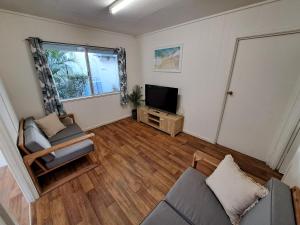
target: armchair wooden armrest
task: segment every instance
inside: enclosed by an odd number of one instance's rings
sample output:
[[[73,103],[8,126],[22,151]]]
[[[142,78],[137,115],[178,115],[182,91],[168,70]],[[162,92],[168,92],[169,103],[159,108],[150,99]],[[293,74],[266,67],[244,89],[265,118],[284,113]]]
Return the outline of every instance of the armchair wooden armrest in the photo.
[[[221,161],[222,160],[219,160],[205,153],[200,151],[196,151],[194,154],[193,158],[192,167],[194,168],[198,167],[197,166],[198,161],[203,161],[212,165],[216,167],[218,166]]]
[[[90,133],[80,137],[76,138],[73,139],[57,145],[55,145],[49,148],[27,155],[23,158],[25,164],[29,166],[31,166],[34,161],[38,158],[42,157],[51,153],[57,151],[61,149],[72,145],[85,140],[88,139],[90,139],[96,135],[94,133]]]
[[[75,117],[73,113],[70,113],[65,115],[59,116],[60,121],[61,120],[65,118],[68,117],[72,118],[74,123],[75,123]]]

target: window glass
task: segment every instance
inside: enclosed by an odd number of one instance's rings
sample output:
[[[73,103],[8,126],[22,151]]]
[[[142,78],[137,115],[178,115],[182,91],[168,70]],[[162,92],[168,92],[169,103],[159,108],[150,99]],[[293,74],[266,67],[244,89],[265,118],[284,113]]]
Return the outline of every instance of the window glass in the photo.
[[[48,60],[48,64],[51,70],[57,90],[61,99],[69,99],[87,96],[91,96],[90,86],[84,49],[76,47],[70,47],[63,45],[55,45],[49,44],[43,46],[47,56]]]
[[[53,75],[54,81],[59,94],[60,99],[71,99],[89,96],[105,94],[106,93],[119,92],[119,77],[117,55],[110,50],[102,50],[83,47],[74,45],[56,44],[44,44],[43,47],[46,53],[48,59],[48,63]]]
[[[93,84],[94,92],[94,93],[99,95],[99,94],[115,92],[119,92],[120,91],[119,82],[119,75],[118,68],[117,55],[110,52],[101,51],[93,50],[89,50],[88,54],[90,65],[91,75]]]

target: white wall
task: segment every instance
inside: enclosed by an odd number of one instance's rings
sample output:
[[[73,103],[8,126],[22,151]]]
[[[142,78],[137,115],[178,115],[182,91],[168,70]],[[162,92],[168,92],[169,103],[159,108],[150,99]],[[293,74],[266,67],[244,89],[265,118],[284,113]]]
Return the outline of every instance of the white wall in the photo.
[[[135,37],[117,33],[109,32],[87,27],[79,26],[22,14],[1,10],[0,11],[0,74],[19,118],[30,116],[40,117],[44,114],[41,102],[41,93],[35,71],[31,54],[25,39],[31,36],[40,38],[47,41],[52,41],[68,43],[84,44],[96,46],[109,47],[116,47],[120,46],[126,48],[127,54],[127,67],[129,88],[140,82],[139,57],[138,45]],[[80,125],[85,129],[106,123],[130,115],[130,107],[124,108],[120,107],[119,95],[111,95],[89,99],[64,103],[67,112],[74,112]]]
[[[300,0],[282,0],[259,6],[237,11],[217,16],[202,19],[156,32],[151,33],[140,36],[139,40],[141,51],[143,81],[146,83],[178,87],[181,97],[181,101],[179,112],[185,115],[184,131],[211,142],[215,142],[218,125],[222,109],[222,105],[232,59],[234,44],[237,37],[281,31],[291,30],[300,28]],[[153,52],[154,48],[172,44],[183,44],[183,58],[182,73],[171,73],[153,72]]]
[[[186,24],[143,35],[137,38],[131,36],[85,27],[63,23],[56,21],[0,10],[0,73],[19,118],[32,115],[38,117],[43,115],[40,92],[30,52],[25,40],[28,36],[37,36],[45,40],[111,47],[123,46],[127,51],[127,64],[129,89],[135,84],[141,82],[141,73],[144,83],[148,83],[178,87],[181,95],[180,113],[185,114],[185,122],[184,131],[212,142],[215,141],[218,124],[222,108],[223,99],[233,53],[234,42],[237,37],[278,31],[300,29],[300,0],[282,0],[259,6],[197,20]],[[64,103],[67,112],[74,112],[81,126],[85,129],[106,123],[130,115],[130,109],[120,107],[118,94]],[[182,74],[172,73],[152,72],[153,48],[178,43],[183,45],[183,63]]]

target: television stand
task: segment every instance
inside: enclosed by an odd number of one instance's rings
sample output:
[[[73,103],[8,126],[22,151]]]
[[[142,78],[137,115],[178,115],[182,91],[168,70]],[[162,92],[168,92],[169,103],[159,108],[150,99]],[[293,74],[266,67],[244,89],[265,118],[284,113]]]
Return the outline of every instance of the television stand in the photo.
[[[137,118],[139,122],[142,122],[169,134],[173,137],[180,132],[182,132],[183,127],[183,123],[184,117],[179,115],[169,113],[156,109],[150,108],[146,106],[143,106],[138,108],[138,114]]]

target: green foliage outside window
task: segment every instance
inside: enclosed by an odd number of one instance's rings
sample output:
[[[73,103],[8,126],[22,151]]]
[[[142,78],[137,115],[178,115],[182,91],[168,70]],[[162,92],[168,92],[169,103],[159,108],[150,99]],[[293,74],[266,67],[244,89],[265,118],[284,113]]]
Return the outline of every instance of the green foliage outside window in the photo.
[[[48,63],[52,73],[59,95],[61,99],[68,99],[80,97],[85,96],[86,85],[88,84],[88,76],[84,74],[75,73],[72,68],[72,64],[78,64],[75,57],[72,53],[68,52],[61,51],[56,49],[46,49],[46,54],[48,59]]]

